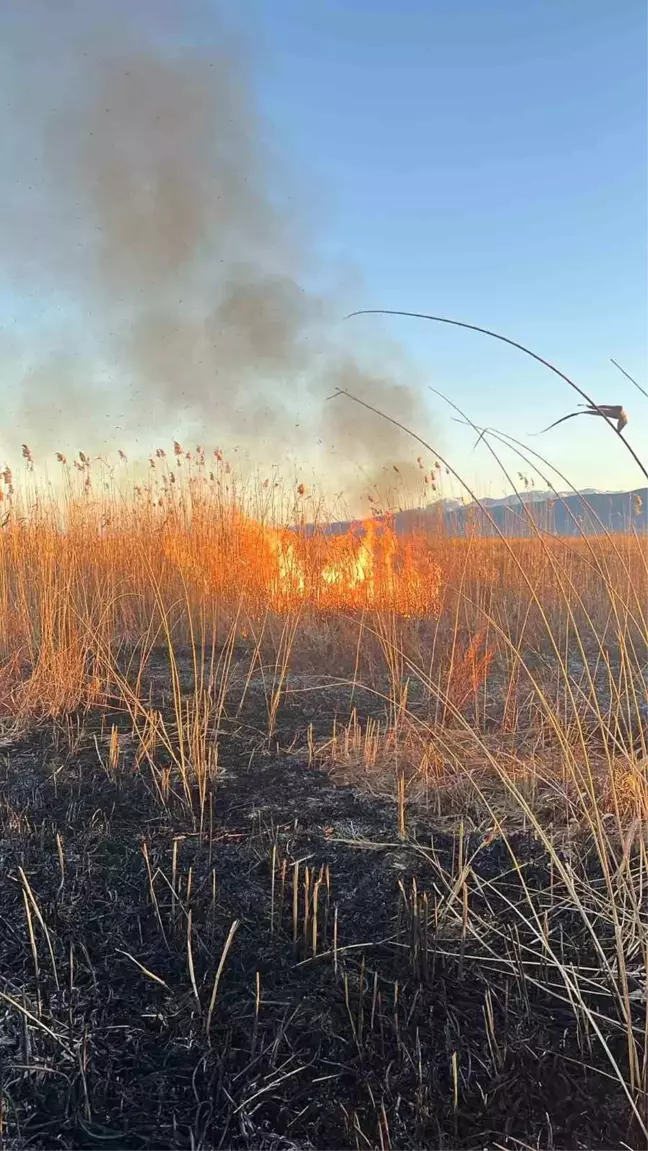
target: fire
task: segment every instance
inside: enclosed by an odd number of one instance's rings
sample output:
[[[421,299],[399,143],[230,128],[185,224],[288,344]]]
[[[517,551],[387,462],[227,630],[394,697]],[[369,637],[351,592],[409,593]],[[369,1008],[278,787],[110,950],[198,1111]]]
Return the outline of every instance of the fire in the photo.
[[[277,567],[275,586],[273,590],[289,598],[293,596],[303,596],[306,591],[306,582],[303,568],[296,554],[294,545],[280,533],[271,529],[264,529],[266,533],[266,538],[275,559]]]
[[[265,525],[237,510],[218,522],[193,523],[191,531],[180,534],[173,529],[163,536],[164,553],[173,566],[179,568],[187,584],[198,585],[221,600],[241,597],[263,609],[283,610],[307,604],[323,610],[375,609],[396,611],[408,615],[437,614],[441,575],[424,537],[398,535],[389,520],[360,520],[338,535],[320,529],[309,531]]]
[[[439,570],[431,560],[424,540],[399,537],[390,522],[370,520],[355,523],[345,532],[335,536],[320,529],[309,534],[294,529],[269,527],[238,513],[222,538],[222,545],[232,553],[225,566],[220,555],[218,566],[222,572],[224,566],[230,575],[230,589],[236,588],[278,609],[306,603],[324,609],[374,608],[395,610],[407,614],[427,614],[436,610],[440,583]]]
[[[395,542],[395,533],[387,527],[379,541],[375,520],[361,522],[345,536],[342,537],[341,557],[332,559],[321,572],[321,578],[325,585],[336,585],[351,592],[362,587],[367,604],[373,602],[375,598],[380,563],[382,562],[380,573],[389,589],[393,587],[393,570],[392,559],[396,549]],[[355,547],[356,537],[359,541]]]

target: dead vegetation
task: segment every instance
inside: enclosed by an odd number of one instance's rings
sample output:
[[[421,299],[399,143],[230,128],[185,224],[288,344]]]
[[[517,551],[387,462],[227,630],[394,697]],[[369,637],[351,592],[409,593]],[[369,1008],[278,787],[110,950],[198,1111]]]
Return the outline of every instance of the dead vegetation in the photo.
[[[28,455],[22,488],[5,469],[0,556],[0,701],[4,731],[0,771],[0,1145],[7,1147],[547,1147],[643,1147],[648,1140],[646,656],[646,553],[636,535],[515,540],[396,537],[388,523],[363,524],[340,539],[302,531],[304,492],[291,495],[292,528],[269,486],[241,491],[221,456],[156,454],[149,482],[129,494],[102,462],[80,457],[55,494],[37,485]]]

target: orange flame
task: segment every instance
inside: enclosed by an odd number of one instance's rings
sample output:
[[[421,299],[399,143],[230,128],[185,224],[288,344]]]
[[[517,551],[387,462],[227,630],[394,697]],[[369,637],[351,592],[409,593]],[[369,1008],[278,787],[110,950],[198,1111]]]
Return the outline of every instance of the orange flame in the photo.
[[[279,610],[307,603],[322,609],[387,609],[406,614],[428,614],[437,610],[441,576],[422,538],[399,537],[389,521],[362,520],[336,536],[315,529],[310,535],[286,528],[269,527],[236,512],[211,539],[208,549],[203,546],[195,553],[196,530],[179,542],[176,534],[165,542],[166,555],[181,568],[186,578],[197,579],[221,596],[237,594]]]

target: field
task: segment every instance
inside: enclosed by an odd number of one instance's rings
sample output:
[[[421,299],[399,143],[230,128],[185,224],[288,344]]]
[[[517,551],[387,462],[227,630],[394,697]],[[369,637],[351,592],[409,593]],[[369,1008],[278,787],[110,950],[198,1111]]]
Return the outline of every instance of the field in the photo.
[[[241,485],[220,452],[186,452],[179,446],[152,457],[148,480],[135,483],[124,461],[59,460],[55,485],[40,479],[26,446],[18,478],[5,469],[0,481],[0,1148],[639,1148],[648,1146],[648,612],[646,539],[632,533],[559,539],[538,530],[528,539],[448,538],[440,529],[397,536],[388,517],[364,521],[336,537],[319,528],[327,518],[301,486],[290,492],[270,481]]]

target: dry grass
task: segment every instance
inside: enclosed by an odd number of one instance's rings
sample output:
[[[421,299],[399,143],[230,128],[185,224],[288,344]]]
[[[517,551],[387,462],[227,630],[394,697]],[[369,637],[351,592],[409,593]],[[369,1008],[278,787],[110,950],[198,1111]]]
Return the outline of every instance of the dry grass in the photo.
[[[552,1029],[545,997],[557,1002],[565,1059],[579,1065],[591,1102],[601,1083],[610,1097],[611,1121],[574,1121],[575,1141],[616,1138],[635,1146],[648,1142],[648,1005],[646,993],[648,845],[647,718],[648,572],[645,541],[632,534],[561,539],[447,539],[441,531],[398,537],[389,521],[363,523],[337,537],[304,527],[305,492],[238,485],[221,455],[187,458],[178,445],[170,460],[158,451],[147,484],[129,487],[101,461],[61,462],[62,480],[55,490],[37,482],[29,453],[22,485],[5,471],[0,534],[0,709],[8,741],[48,732],[47,777],[53,806],[64,776],[90,757],[118,807],[131,788],[146,798],[142,883],[148,911],[137,938],[120,928],[120,977],[147,981],[152,994],[176,997],[180,963],[188,995],[177,1008],[201,1076],[210,1063],[228,1099],[243,1075],[246,1105],[229,1104],[228,1130],[242,1146],[317,1146],[335,1136],[350,1146],[451,1146],[522,1146],[524,1121],[508,1123],[498,1101],[504,1072],[514,1081],[521,1027],[533,1047],[542,996],[542,1042],[560,1062],[560,1034]],[[316,862],[301,864],[289,819],[258,831],[270,854],[267,923],[274,962],[328,964],[347,1032],[350,1063],[384,1068],[371,1105],[339,1098],[339,1129],[300,1120],[298,1100],[274,1110],[270,1135],[256,1125],[257,1100],[277,1099],[298,1063],[271,1063],[266,1080],[249,1071],[273,1039],[263,1018],[261,974],[256,975],[248,1065],[217,1066],[215,1035],[231,1045],[234,1023],[226,1004],[227,1033],[219,1032],[221,978],[247,929],[234,900],[217,928],[214,861],[220,838],[240,834],[217,813],[227,771],[275,755],[301,756],[305,774],[317,765],[393,809],[393,825],[378,843],[321,812],[321,846],[303,845]],[[53,814],[52,887],[47,908],[23,863],[10,876],[24,913],[23,971],[0,989],[3,1003],[24,1029],[25,1059],[41,1039],[43,1067],[60,1046],[75,1093],[60,1146],[80,1146],[99,1108],[86,1062],[89,1022],[64,1024],[58,1003],[73,962],[64,946],[64,895],[90,846],[68,860],[64,843],[75,817],[66,807],[67,831]],[[318,854],[331,839],[364,854],[399,847],[417,860],[415,872],[396,891],[398,930],[381,943],[409,973],[388,1001],[379,958],[371,976],[354,958],[378,944],[352,932],[346,957],[338,937],[328,862]],[[420,1071],[429,1054],[417,1020],[417,985],[425,1001],[439,969],[462,989],[469,965],[476,974],[494,968],[478,1004],[490,1082],[473,1123],[474,1070],[459,1033],[449,1045],[443,1071]],[[221,1101],[208,1114],[197,1082],[198,1113],[188,1135],[132,1112],[131,1128],[143,1145],[210,1146]],[[23,838],[37,872],[32,810],[5,795],[2,835]],[[474,862],[492,844],[501,849],[501,868],[515,879],[515,897]],[[403,1126],[389,1082],[391,1058],[402,1070],[414,1117]],[[0,1123],[16,1140],[24,1093],[13,1078]],[[568,1140],[569,1123],[540,1092],[548,1123],[541,1145],[555,1146],[554,1127]],[[423,842],[421,830],[433,826],[450,836],[445,864]],[[177,836],[153,857],[145,836],[154,819]],[[516,844],[531,837],[544,861],[532,878]],[[178,836],[194,843],[194,869],[178,876]],[[173,1040],[176,1059],[183,1040],[174,1023]]]

